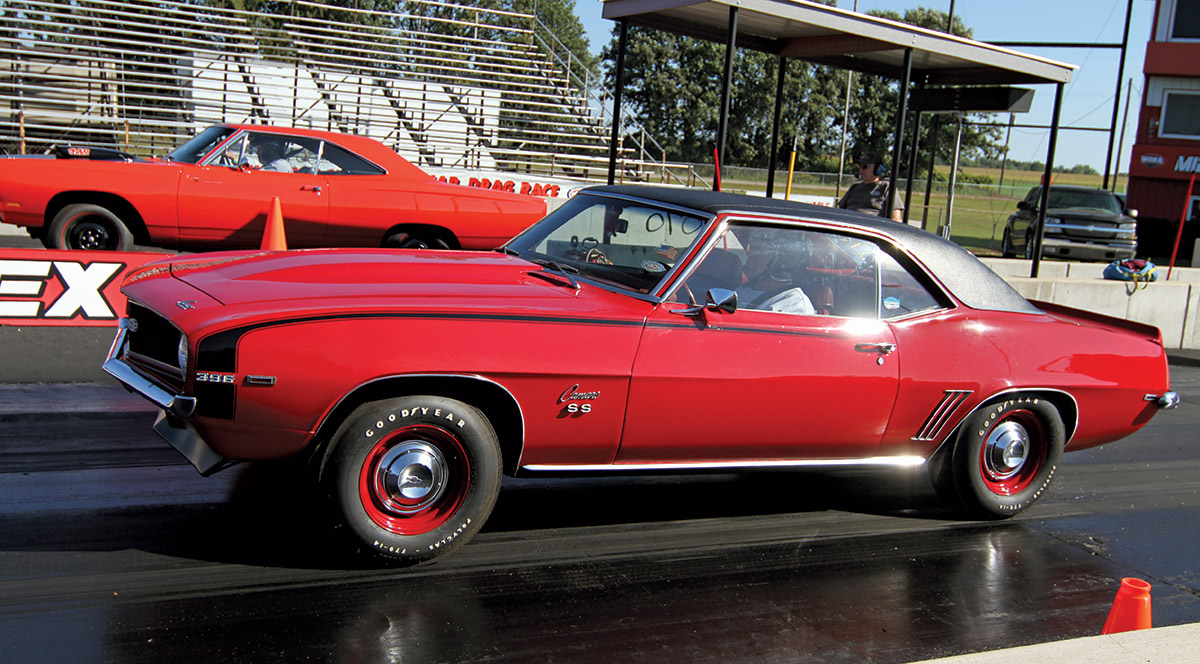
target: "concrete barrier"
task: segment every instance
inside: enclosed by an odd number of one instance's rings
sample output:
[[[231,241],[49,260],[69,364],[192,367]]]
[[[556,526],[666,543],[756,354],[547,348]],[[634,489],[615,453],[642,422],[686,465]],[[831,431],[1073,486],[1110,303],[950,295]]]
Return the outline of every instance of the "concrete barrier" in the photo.
[[[1200,268],[1174,268],[1170,281],[1166,281],[1167,268],[1160,266],[1157,281],[1136,288],[1134,283],[1102,279],[1105,263],[1078,263],[1043,261],[1039,267],[1039,278],[1029,278],[1031,264],[1030,260],[982,258],[982,262],[1003,278],[1026,298],[1050,302],[1156,326],[1162,331],[1165,348],[1174,349],[1200,349]]]

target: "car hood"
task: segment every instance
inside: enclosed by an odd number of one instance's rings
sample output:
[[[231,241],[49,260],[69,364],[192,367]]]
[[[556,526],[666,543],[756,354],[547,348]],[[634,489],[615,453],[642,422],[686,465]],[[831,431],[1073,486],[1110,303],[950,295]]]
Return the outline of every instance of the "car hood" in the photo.
[[[380,249],[320,249],[282,252],[220,252],[170,261],[170,274],[229,308],[242,311],[238,316],[279,314],[409,310],[472,311],[487,309],[534,314],[583,315],[603,312],[609,316],[625,311],[630,316],[644,316],[651,303],[583,283],[576,289],[562,276],[519,258],[494,252],[476,252]]]

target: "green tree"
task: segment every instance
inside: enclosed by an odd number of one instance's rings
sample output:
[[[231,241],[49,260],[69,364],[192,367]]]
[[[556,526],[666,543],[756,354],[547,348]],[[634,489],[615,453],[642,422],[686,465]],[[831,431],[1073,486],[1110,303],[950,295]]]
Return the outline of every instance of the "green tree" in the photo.
[[[898,83],[891,79],[864,75],[855,77],[855,91],[852,95],[851,122],[848,144],[853,146],[855,153],[874,151],[889,160],[894,142],[895,113],[899,103]],[[998,143],[1003,126],[993,120],[993,115],[967,115],[961,139],[960,159],[999,157],[1004,149]],[[919,156],[927,153],[931,133],[936,124],[938,130],[937,159],[940,163],[950,163],[953,156],[957,123],[945,117],[936,123],[926,115],[923,119],[916,147]],[[903,15],[890,11],[871,11],[873,15],[933,30],[945,32],[949,15],[943,11],[920,7],[904,11]],[[965,25],[959,16],[955,16],[950,33],[968,39],[973,38],[973,30]],[[916,119],[916,113],[910,113],[906,120],[906,147],[910,150],[911,130]],[[918,159],[918,174],[927,170],[928,156]],[[907,151],[901,160],[908,161]]]

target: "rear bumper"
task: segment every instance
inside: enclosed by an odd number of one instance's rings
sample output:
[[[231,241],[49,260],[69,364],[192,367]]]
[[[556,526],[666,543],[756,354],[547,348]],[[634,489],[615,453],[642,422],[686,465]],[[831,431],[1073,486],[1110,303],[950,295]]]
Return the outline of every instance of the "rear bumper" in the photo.
[[[130,391],[139,395],[162,409],[152,429],[178,451],[203,475],[209,475],[230,465],[231,461],[213,451],[201,435],[188,420],[196,409],[196,398],[173,393],[144,376],[123,359],[125,354],[128,319],[122,317],[118,331],[102,369],[117,380]]]
[[[1145,398],[1148,401],[1152,401],[1157,405],[1160,410],[1171,410],[1177,408],[1180,402],[1180,398],[1176,392],[1169,391],[1159,395],[1148,394]]]

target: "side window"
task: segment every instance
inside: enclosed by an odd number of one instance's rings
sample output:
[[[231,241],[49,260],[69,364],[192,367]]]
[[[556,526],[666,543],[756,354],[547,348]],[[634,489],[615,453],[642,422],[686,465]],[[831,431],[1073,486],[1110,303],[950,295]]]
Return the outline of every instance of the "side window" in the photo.
[[[880,316],[884,319],[891,319],[919,312],[944,308],[942,302],[936,297],[893,257],[882,251],[877,251],[880,279]]]
[[[675,299],[703,302],[709,289],[723,288],[738,292],[738,309],[809,315],[876,317],[878,309],[877,282],[872,258],[876,245],[854,238],[795,227],[734,224],[730,226],[688,278]]]
[[[385,173],[382,169],[352,153],[326,140],[323,145],[320,162],[317,172],[321,174],[334,175],[379,175]]]
[[[229,143],[217,154],[209,159],[207,163],[211,165],[216,165],[237,168],[242,162],[245,157],[247,150],[247,136],[244,134]]]
[[[733,224],[722,235],[676,293],[675,301],[703,303],[710,288],[722,288],[738,292],[738,310],[767,311],[805,315],[890,319],[918,312],[943,308],[945,304],[900,262],[871,241],[850,236],[797,227]]]

